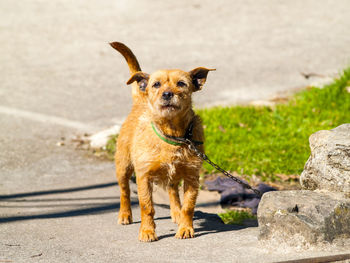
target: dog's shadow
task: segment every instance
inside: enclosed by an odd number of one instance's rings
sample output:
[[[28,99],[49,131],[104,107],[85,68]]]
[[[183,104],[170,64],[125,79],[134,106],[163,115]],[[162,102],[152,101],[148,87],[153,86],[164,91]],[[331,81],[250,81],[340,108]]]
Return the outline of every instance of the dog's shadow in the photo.
[[[234,231],[244,229],[248,227],[257,227],[258,225],[257,220],[251,221],[243,225],[225,224],[222,221],[220,217],[216,214],[199,211],[195,211],[194,216],[194,223],[195,237],[205,236],[204,235],[217,233],[230,231]],[[173,233],[164,235],[158,237],[159,240],[166,238],[173,237],[175,232],[171,232]],[[171,220],[170,215],[165,217],[156,217],[154,221],[163,220]],[[167,205],[156,204],[155,206],[159,206],[170,209],[168,205]],[[176,231],[177,227],[173,228],[175,229],[170,229]]]

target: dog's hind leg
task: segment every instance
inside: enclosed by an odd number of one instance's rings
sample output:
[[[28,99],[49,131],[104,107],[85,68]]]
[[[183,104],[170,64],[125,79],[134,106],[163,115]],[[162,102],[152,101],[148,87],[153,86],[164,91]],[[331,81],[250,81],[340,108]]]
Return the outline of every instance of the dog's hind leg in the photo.
[[[118,216],[118,224],[128,224],[132,223],[132,214],[130,200],[130,190],[129,181],[134,169],[133,168],[129,158],[125,158],[125,156],[121,156],[117,150],[116,159],[115,157],[117,179],[120,189],[120,208]]]

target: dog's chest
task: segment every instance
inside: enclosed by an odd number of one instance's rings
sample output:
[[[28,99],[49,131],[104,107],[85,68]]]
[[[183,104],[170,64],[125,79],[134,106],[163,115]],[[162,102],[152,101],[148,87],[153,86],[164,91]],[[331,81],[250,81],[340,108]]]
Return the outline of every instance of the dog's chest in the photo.
[[[187,147],[172,147],[174,148],[161,149],[159,157],[160,164],[164,167],[168,167],[168,172],[170,175],[175,173],[177,171],[176,170],[189,168],[191,167],[198,162],[198,157],[194,156]]]
[[[185,145],[177,146],[172,145],[161,139],[153,130],[149,122],[143,122],[139,129],[138,129],[134,138],[131,150],[131,156],[136,173],[141,176],[143,175],[150,176],[156,181],[164,182],[162,183],[167,185],[167,182],[186,177],[189,174],[197,174],[203,161]]]
[[[182,179],[188,176],[193,176],[194,172],[196,175],[201,166],[201,160],[196,156],[186,147],[168,147],[166,148],[160,148],[157,158],[153,158],[150,163],[150,169],[152,176],[154,180],[163,183],[161,184],[166,184],[174,180]]]

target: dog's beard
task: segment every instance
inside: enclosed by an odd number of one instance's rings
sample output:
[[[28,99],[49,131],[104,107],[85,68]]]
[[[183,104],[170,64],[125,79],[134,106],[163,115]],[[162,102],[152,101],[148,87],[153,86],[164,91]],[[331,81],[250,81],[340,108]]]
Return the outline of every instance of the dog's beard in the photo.
[[[158,109],[162,111],[166,111],[170,112],[177,111],[181,109],[180,106],[177,105],[170,102],[164,102],[166,103],[161,103],[158,107]]]
[[[175,117],[180,111],[181,113],[181,107],[171,103],[160,103],[162,104],[158,105],[157,110],[160,115],[165,118],[170,118]]]
[[[173,98],[173,99],[169,101],[161,100],[156,103],[156,105],[153,105],[149,100],[148,104],[152,111],[152,113],[162,118],[165,118],[170,119],[176,116],[181,112],[182,112],[181,102],[176,98]]]

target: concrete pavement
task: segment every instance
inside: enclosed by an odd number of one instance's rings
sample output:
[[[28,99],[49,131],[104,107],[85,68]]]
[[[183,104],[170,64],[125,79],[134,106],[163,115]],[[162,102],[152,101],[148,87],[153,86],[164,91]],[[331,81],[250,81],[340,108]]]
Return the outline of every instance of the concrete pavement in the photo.
[[[41,172],[33,173],[28,170],[2,174],[0,204],[0,262],[162,262],[275,262],[281,260],[346,253],[346,248],[325,247],[308,249],[293,248],[262,244],[257,239],[258,227],[242,227],[223,224],[215,213],[202,212],[203,206],[199,205],[196,209],[194,223],[196,238],[188,240],[175,240],[176,225],[171,222],[168,204],[155,204],[158,241],[153,243],[140,243],[137,239],[140,222],[140,216],[136,193],[132,192],[132,206],[134,223],[127,226],[117,225],[117,213],[119,206],[119,191],[115,183],[113,164],[90,157],[69,147],[59,147],[55,149],[50,149],[51,155],[36,161],[32,160],[32,165],[43,167]],[[58,165],[51,165],[55,160]]]
[[[194,223],[197,238],[186,240],[175,240],[176,225],[171,222],[168,205],[155,204],[158,241],[153,243],[140,243],[137,239],[140,222],[140,216],[136,193],[132,192],[132,203],[134,223],[127,226],[117,225],[117,213],[119,206],[119,191],[115,183],[113,164],[82,155],[82,153],[68,147],[58,147],[50,157],[31,163],[45,168],[42,173],[32,174],[25,171],[2,177],[0,203],[0,262],[161,262],[274,262],[282,260],[346,253],[346,248],[325,247],[308,249],[294,248],[272,245],[261,244],[257,239],[258,227],[241,227],[223,224],[216,214],[201,212],[203,207],[197,206]],[[62,166],[48,166],[52,162],[52,157]]]
[[[122,121],[130,109],[131,100],[130,91],[125,85],[128,75],[126,62],[106,43],[117,40],[126,43],[133,49],[145,71],[150,72],[160,68],[174,68],[191,69],[198,66],[214,67],[218,70],[210,74],[205,89],[194,96],[196,106],[201,107],[218,104],[243,103],[259,99],[265,99],[280,93],[289,92],[309,84],[315,79],[305,79],[299,72],[312,72],[327,76],[347,66],[350,58],[350,4],[346,1],[215,1],[131,1],[127,0],[113,1],[44,1],[38,0],[17,2],[9,0],[0,2],[0,79],[0,262],[123,262],[127,261],[164,262],[218,262],[267,262],[342,252],[342,248],[315,248],[307,250],[269,246],[257,242],[257,227],[240,228],[222,225],[215,214],[208,212],[204,204],[197,207],[195,226],[197,237],[191,240],[177,240],[173,237],[177,227],[170,222],[168,208],[163,202],[156,206],[157,230],[160,241],[150,244],[138,243],[137,238],[140,218],[135,193],[133,199],[134,224],[123,227],[116,224],[119,192],[116,186],[113,163],[96,159],[84,151],[76,150],[71,140],[75,135],[94,132]],[[64,138],[65,146],[57,146]]]

